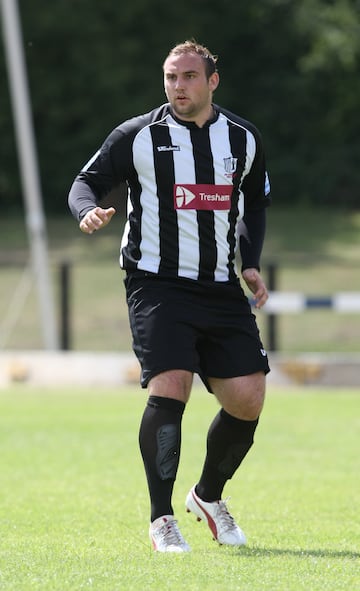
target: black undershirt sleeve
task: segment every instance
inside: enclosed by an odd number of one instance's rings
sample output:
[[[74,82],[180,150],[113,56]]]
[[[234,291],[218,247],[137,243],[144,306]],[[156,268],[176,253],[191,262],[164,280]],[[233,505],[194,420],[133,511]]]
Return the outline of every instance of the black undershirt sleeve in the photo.
[[[241,272],[248,268],[255,268],[260,270],[260,259],[265,235],[266,223],[266,210],[265,208],[255,211],[249,211],[245,212],[244,216],[239,226],[239,245],[242,262]]]
[[[77,180],[75,180],[70,190],[68,198],[68,202],[71,212],[76,219],[80,222],[86,213],[98,205],[96,196],[88,185],[84,182]]]

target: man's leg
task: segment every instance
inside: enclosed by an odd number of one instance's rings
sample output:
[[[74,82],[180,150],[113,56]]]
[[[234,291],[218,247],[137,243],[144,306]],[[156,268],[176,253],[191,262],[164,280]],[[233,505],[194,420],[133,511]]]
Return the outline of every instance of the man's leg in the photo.
[[[233,545],[240,545],[246,542],[245,537],[243,533],[227,510],[225,504],[221,499],[223,490],[227,480],[231,479],[252,446],[259,416],[263,405],[265,389],[265,377],[262,371],[255,374],[225,380],[211,379],[211,386],[222,407],[209,428],[207,439],[207,452],[201,476],[198,483],[190,492],[186,501],[187,508],[199,517],[207,522],[215,538],[221,543]]]
[[[145,409],[140,427],[139,442],[148,483],[151,503],[151,521],[162,515],[172,515],[171,497],[180,458],[181,438],[181,425],[183,412],[190,395],[193,377],[190,372],[179,370],[174,370],[161,373],[151,379],[148,386],[149,398]]]
[[[181,426],[183,413],[191,391],[192,376],[190,372],[176,370],[162,373],[152,379],[149,384],[149,399],[142,418],[139,435],[139,441],[147,479],[151,504],[151,521],[149,533],[154,549],[163,552],[188,552],[190,548],[183,538],[173,517],[172,494],[180,458],[181,440]]]
[[[210,383],[212,388],[222,407],[209,428],[207,439],[207,453],[202,474],[196,488],[200,497],[207,501],[213,501],[221,499],[222,492],[227,480],[231,478],[251,448],[260,413],[263,406],[265,390],[265,377],[262,371],[255,374],[224,380],[212,379]]]
[[[139,442],[147,479],[151,504],[151,522],[163,515],[173,515],[173,510],[171,502],[172,493],[179,463],[181,442],[181,426],[182,418],[186,403],[173,399],[150,395],[142,419],[139,435]]]

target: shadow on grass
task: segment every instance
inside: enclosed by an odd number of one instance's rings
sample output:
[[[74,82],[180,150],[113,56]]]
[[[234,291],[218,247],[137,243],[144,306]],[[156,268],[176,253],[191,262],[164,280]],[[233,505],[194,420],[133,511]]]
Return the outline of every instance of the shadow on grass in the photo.
[[[337,558],[356,559],[360,558],[360,553],[358,552],[347,550],[310,549],[294,549],[286,548],[282,549],[276,548],[247,547],[243,548],[234,549],[233,553],[243,557],[265,557],[288,556],[320,558]]]

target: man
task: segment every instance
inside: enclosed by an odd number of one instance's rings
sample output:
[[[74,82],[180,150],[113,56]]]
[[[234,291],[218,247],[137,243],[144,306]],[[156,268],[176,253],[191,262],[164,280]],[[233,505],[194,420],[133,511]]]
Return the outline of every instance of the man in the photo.
[[[97,204],[117,184],[125,181],[128,186],[128,216],[121,244],[120,265],[126,272],[125,282],[134,350],[141,364],[141,386],[148,389],[149,396],[140,427],[139,440],[151,500],[150,539],[155,550],[162,552],[185,552],[190,550],[174,518],[172,494],[180,456],[182,416],[190,395],[194,373],[198,373],[209,391],[215,395],[221,407],[208,431],[206,456],[200,478],[186,498],[186,508],[208,524],[213,537],[221,544],[239,546],[246,543],[244,534],[228,511],[221,496],[227,480],[231,478],[251,447],[264,399],[266,374],[269,370],[267,357],[260,340],[255,320],[235,270],[235,253],[239,241],[242,260],[242,277],[253,294],[258,309],[264,304],[269,294],[259,272],[259,262],[265,231],[265,209],[269,202],[269,189],[261,140],[257,129],[250,123],[214,104],[212,99],[219,82],[215,58],[207,48],[191,40],[171,49],[163,65],[165,92],[169,102],[144,115],[125,121],[110,134],[101,148],[78,175],[70,191],[69,205],[83,232],[90,234],[106,226],[116,212],[113,206],[105,209]]]

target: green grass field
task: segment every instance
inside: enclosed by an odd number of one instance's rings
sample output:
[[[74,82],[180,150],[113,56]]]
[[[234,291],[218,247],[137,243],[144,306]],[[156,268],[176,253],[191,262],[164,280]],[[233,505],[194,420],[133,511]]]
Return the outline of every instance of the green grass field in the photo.
[[[59,307],[59,264],[67,260],[71,266],[70,287],[71,347],[75,350],[129,350],[131,342],[122,280],[123,276],[118,267],[118,255],[123,223],[119,216],[104,230],[90,237],[80,232],[70,213],[61,218],[48,220],[48,230],[52,276],[57,308]],[[299,291],[309,295],[331,295],[340,291],[360,291],[360,274],[358,270],[360,255],[360,212],[323,209],[279,208],[275,202],[268,215],[268,231],[263,253],[263,273],[267,278],[267,263],[276,263],[278,267],[278,289],[284,291]],[[34,286],[27,286],[25,281],[21,284],[21,277],[28,254],[26,231],[22,220],[2,217],[0,221],[0,349],[42,349],[41,333]],[[359,313],[340,314],[330,310],[316,310],[298,314],[287,314],[279,317],[278,347],[281,352],[360,352]],[[260,312],[257,319],[267,348],[267,316]]]
[[[114,390],[76,389],[37,390],[21,385],[0,391],[0,590],[5,591],[79,591],[87,588],[101,591],[170,589],[192,591],[353,591],[360,589],[359,464],[359,392],[355,390],[291,389],[271,388],[253,448],[234,479],[228,483],[225,493],[231,497],[228,505],[248,536],[248,545],[240,549],[220,547],[213,541],[204,524],[200,524],[183,510],[185,495],[198,478],[204,452],[206,429],[216,410],[215,401],[201,388],[196,386],[184,417],[182,457],[174,494],[174,505],[181,528],[193,551],[185,555],[160,555],[152,552],[148,540],[148,502],[143,471],[137,444],[137,433],[146,394],[134,386]]]

